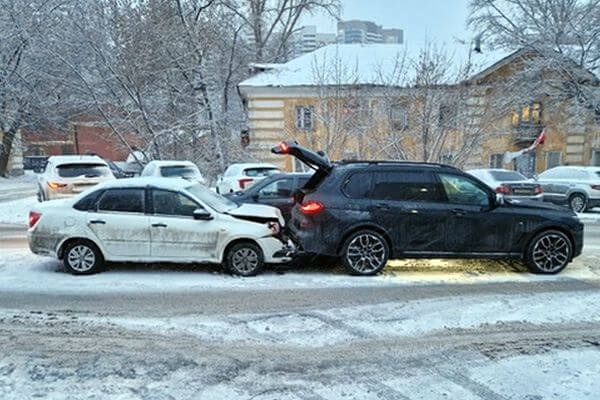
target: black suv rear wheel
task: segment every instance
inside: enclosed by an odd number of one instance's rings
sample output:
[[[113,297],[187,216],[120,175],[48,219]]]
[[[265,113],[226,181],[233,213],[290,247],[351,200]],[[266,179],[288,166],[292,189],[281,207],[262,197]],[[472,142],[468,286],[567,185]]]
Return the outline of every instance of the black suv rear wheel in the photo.
[[[347,271],[352,275],[360,275],[365,276],[374,275],[383,269],[387,262],[389,257],[389,247],[385,238],[377,232],[370,230],[361,230],[352,234],[345,242],[342,252],[342,261]]]

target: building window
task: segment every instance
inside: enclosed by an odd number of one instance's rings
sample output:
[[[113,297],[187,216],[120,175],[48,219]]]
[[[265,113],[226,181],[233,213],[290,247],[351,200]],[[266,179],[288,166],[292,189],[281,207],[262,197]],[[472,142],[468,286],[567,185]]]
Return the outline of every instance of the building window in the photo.
[[[314,106],[297,106],[296,109],[296,128],[300,130],[310,131],[314,130]]]
[[[451,153],[447,153],[443,154],[440,154],[439,158],[439,162],[442,164],[451,165],[453,161],[454,157],[455,156]]]
[[[504,155],[500,153],[495,153],[497,154],[492,154],[490,157],[490,168],[501,169],[503,166],[503,157]]]
[[[537,125],[541,124],[542,110],[542,104],[539,102],[533,102],[521,108],[520,112],[514,112],[512,116],[512,125],[516,127],[523,124]]]
[[[450,104],[441,104],[439,107],[438,122],[439,126],[451,127],[456,123],[457,110],[454,105]]]
[[[591,166],[600,166],[600,149],[593,149],[592,152]]]
[[[394,130],[403,130],[408,128],[408,114],[406,108],[400,105],[392,105],[390,112],[390,116],[392,128]]]
[[[555,167],[560,165],[561,163],[561,152],[546,152],[546,169],[554,168]]]

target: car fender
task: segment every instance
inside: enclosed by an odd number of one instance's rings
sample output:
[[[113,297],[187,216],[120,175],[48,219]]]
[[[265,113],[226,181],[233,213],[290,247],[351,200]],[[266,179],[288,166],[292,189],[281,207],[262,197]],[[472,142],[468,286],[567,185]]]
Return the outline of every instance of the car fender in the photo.
[[[249,240],[258,244],[264,252],[264,250],[257,239],[273,236],[273,234],[269,228],[264,224],[248,222],[248,225],[244,226],[243,229],[236,229],[235,233],[224,232],[217,244],[216,255],[218,259],[222,261],[225,255],[225,251],[229,245],[233,242],[241,240]]]
[[[368,229],[373,230],[382,234],[386,240],[388,244],[390,253],[393,253],[393,247],[392,236],[389,231],[381,226],[374,222],[356,222],[348,227],[342,231],[340,243],[338,243],[337,253],[340,253],[345,242],[347,237],[356,231],[364,229]]]
[[[567,200],[574,194],[580,194],[584,196],[588,200],[589,196],[585,188],[583,188],[581,184],[577,184],[573,187],[570,187],[566,193],[565,194],[565,199]]]

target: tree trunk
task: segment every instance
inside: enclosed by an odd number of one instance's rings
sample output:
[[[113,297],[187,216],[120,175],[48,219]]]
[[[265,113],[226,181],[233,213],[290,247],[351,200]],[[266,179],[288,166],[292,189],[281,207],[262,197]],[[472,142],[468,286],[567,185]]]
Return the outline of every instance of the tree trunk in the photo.
[[[7,169],[11,151],[12,149],[13,143],[16,133],[11,130],[7,131],[9,132],[4,132],[2,139],[2,144],[0,148],[0,176],[6,177],[7,173]]]

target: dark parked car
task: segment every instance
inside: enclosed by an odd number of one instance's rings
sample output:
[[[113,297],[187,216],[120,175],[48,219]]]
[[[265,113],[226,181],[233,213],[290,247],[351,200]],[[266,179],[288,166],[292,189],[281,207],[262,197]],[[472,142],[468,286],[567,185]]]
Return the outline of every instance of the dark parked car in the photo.
[[[437,164],[408,162],[372,161],[354,161],[331,163],[323,156],[290,141],[272,149],[274,153],[291,155],[318,170],[296,196],[288,231],[302,252],[340,257],[348,272],[357,275],[374,275],[382,269],[389,258],[408,257],[433,258],[522,258],[532,272],[550,274],[559,272],[575,257],[581,254],[583,243],[583,225],[571,210],[540,202],[506,200],[479,180],[453,167]]]
[[[306,173],[278,173],[262,180],[245,190],[225,195],[225,196],[239,204],[244,203],[257,203],[269,205],[276,207],[280,209],[285,220],[288,221],[291,216],[291,210],[294,204],[293,193],[307,182],[311,175]]]
[[[23,160],[23,168],[26,170],[32,170],[35,172],[39,173],[43,172],[45,168],[48,161],[49,156],[25,156]]]

